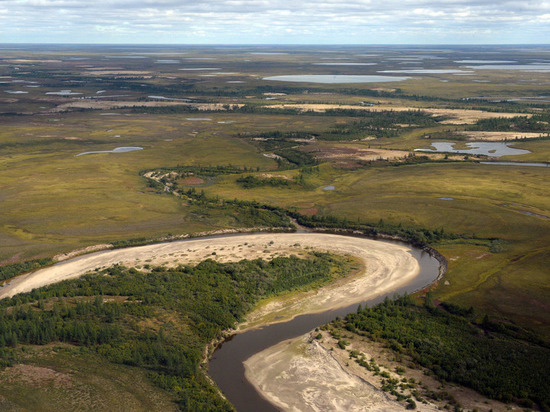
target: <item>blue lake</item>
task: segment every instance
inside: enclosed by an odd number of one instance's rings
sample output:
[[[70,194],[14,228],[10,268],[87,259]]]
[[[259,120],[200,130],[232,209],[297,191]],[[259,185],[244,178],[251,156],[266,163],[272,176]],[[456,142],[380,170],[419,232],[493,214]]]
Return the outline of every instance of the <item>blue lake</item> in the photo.
[[[508,155],[521,155],[531,153],[530,151],[522,149],[518,149],[508,146],[512,143],[494,142],[469,142],[465,144],[470,148],[468,149],[454,149],[456,142],[435,142],[430,145],[435,149],[414,149],[418,152],[436,152],[459,153],[477,155],[483,155],[497,157]]]

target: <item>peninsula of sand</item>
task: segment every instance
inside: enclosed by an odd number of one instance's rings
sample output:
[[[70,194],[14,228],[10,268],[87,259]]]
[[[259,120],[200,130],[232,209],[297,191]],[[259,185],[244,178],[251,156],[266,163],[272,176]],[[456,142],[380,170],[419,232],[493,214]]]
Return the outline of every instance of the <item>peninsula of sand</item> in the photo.
[[[260,304],[247,318],[247,322],[239,326],[240,330],[288,320],[300,314],[317,313],[347,306],[367,300],[406,285],[418,275],[420,266],[407,245],[356,237],[322,233],[254,233],[184,240],[98,252],[74,258],[16,278],[0,288],[0,298],[9,297],[60,281],[78,277],[88,272],[118,264],[130,267],[143,268],[158,265],[168,267],[183,264],[194,264],[209,258],[222,262],[261,258],[270,259],[275,257],[292,255],[305,256],[312,251],[321,251],[351,256],[360,264],[360,269],[352,274],[318,290],[292,294],[282,299],[271,299]],[[262,365],[261,359],[250,359],[247,363],[247,377],[266,398],[284,409],[290,399],[296,400],[295,395],[284,401],[273,394],[278,392],[276,388],[265,386],[265,375],[256,368]],[[372,387],[369,402],[388,407],[388,399],[378,399],[377,390]],[[325,358],[319,357],[320,367],[327,362]],[[303,406],[313,406],[305,398]],[[314,390],[307,385],[304,393]],[[368,388],[360,384],[362,392]],[[350,406],[348,398],[343,405]],[[320,384],[311,382],[315,387]],[[281,386],[286,387],[287,381]],[[327,378],[332,379],[330,373]]]

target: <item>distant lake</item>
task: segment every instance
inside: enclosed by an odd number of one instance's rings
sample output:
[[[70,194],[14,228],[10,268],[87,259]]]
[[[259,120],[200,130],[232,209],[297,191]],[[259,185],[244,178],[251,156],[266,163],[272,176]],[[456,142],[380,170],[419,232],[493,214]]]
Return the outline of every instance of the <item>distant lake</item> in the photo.
[[[472,64],[502,64],[513,63],[517,63],[516,61],[504,60],[456,60],[455,63]]]
[[[200,71],[217,70],[221,70],[221,68],[209,67],[201,67],[197,68],[181,68],[177,70],[186,71]]]
[[[478,155],[483,155],[497,157],[508,155],[521,155],[531,153],[530,151],[522,149],[518,149],[508,146],[510,143],[496,142],[469,142],[465,144],[470,148],[468,149],[453,149],[456,143],[452,142],[435,142],[430,145],[436,149],[414,149],[418,152],[441,152],[458,153]]]
[[[518,70],[522,71],[545,72],[550,72],[550,64],[546,63],[542,63],[538,64],[491,64],[475,66],[464,66],[473,69],[488,70]]]
[[[446,74],[469,73],[474,73],[471,71],[467,71],[456,69],[402,69],[398,70],[388,70],[378,71],[378,73],[397,73],[418,74]]]
[[[323,62],[321,63],[311,63],[314,65],[333,66],[368,66],[377,65],[377,63],[364,63],[344,62]]]
[[[143,148],[141,147],[118,147],[112,150],[100,151],[91,151],[80,153],[74,156],[76,157],[84,155],[92,154],[107,153],[121,153],[134,151],[143,150]]]
[[[410,77],[387,76],[377,75],[283,75],[279,76],[272,76],[263,78],[263,80],[277,81],[296,82],[324,83],[328,84],[345,83],[366,83],[389,82],[395,82],[410,79]]]
[[[44,94],[49,95],[55,95],[66,96],[77,95],[81,95],[82,93],[73,92],[70,90],[60,90],[62,91],[54,92],[47,92]]]
[[[491,165],[515,166],[540,167],[550,167],[550,163],[536,163],[510,162],[480,162],[480,164]]]

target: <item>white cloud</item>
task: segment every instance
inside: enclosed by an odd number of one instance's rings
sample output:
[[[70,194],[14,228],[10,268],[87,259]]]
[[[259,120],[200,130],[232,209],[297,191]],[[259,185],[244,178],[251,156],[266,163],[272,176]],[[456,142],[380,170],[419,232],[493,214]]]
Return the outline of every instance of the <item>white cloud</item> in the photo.
[[[518,34],[522,29],[521,42],[537,43],[550,36],[550,2],[533,0],[515,1],[499,0],[388,0],[384,2],[368,0],[353,0],[347,1],[329,0],[316,2],[309,0],[99,0],[0,0],[0,17],[3,31],[0,42],[21,41],[43,41],[45,31],[48,41],[66,42],[72,31],[91,30],[101,35],[93,40],[112,43],[127,41],[126,33],[135,33],[141,42],[148,41],[172,43],[202,41],[207,37],[209,41],[220,43],[253,43],[258,41],[274,43],[356,43],[371,42],[422,43],[430,40],[427,36],[437,36],[431,42],[444,41],[446,35],[452,43],[472,42],[471,33],[476,33],[478,43],[505,42],[513,43],[518,41]],[[83,41],[78,35],[74,35],[73,41]],[[124,30],[120,28],[120,21],[126,22]],[[22,40],[20,32],[29,33]],[[376,34],[391,33],[390,37]],[[154,34],[147,41],[149,33]],[[35,32],[43,33],[37,37]]]

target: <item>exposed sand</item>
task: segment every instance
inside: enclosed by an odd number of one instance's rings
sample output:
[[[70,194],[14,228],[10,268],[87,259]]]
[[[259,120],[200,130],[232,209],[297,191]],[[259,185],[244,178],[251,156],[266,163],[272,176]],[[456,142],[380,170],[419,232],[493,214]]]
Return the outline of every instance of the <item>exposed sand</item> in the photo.
[[[388,105],[369,106],[341,105],[333,104],[278,104],[264,107],[271,108],[289,109],[293,108],[303,110],[308,110],[316,112],[324,112],[330,109],[342,109],[359,110],[375,112],[388,111],[421,111],[432,114],[434,116],[445,116],[449,119],[439,122],[443,124],[475,124],[479,119],[502,118],[509,118],[519,116],[531,117],[531,114],[495,112],[489,112],[478,110],[425,108],[417,107],[387,106]]]
[[[531,139],[541,137],[545,135],[542,133],[516,132],[498,132],[476,131],[462,131],[456,133],[460,135],[467,136],[469,140],[484,141],[503,141],[519,139]]]
[[[8,297],[63,280],[78,277],[97,268],[109,267],[115,264],[121,264],[129,267],[149,265],[159,265],[172,266],[197,263],[208,258],[223,262],[262,257],[267,259],[277,256],[293,254],[299,255],[307,253],[308,248],[340,254],[349,254],[361,260],[368,269],[350,278],[340,280],[334,284],[315,293],[317,298],[304,300],[298,297],[282,302],[272,301],[265,304],[252,314],[248,321],[258,321],[285,313],[308,312],[322,311],[347,305],[367,299],[373,295],[407,282],[416,276],[419,270],[419,264],[409,252],[409,248],[402,245],[368,239],[320,233],[256,233],[221,237],[201,238],[99,252],[71,259],[43,269],[15,278],[0,289],[0,298]]]
[[[316,158],[321,159],[333,160],[340,159],[346,159],[351,158],[357,160],[367,161],[399,159],[407,157],[411,152],[400,150],[394,150],[362,147],[356,146],[334,144],[329,146],[325,145],[318,145],[320,146],[311,145],[303,150],[315,155]]]
[[[145,246],[99,252],[74,258],[14,279],[0,290],[0,299],[67,279],[75,278],[95,269],[119,264],[141,267],[146,264],[171,266],[195,263],[210,258],[223,262],[262,257],[267,258],[289,254],[306,255],[311,249],[353,256],[361,262],[363,268],[353,275],[315,291],[287,295],[284,299],[273,299],[262,304],[250,315],[240,329],[287,320],[298,314],[320,312],[360,302],[409,282],[419,273],[419,264],[410,252],[410,248],[404,245],[356,237],[318,233],[266,233],[262,234],[242,234],[225,237],[200,238]],[[364,380],[344,370],[328,351],[317,344],[310,345],[302,339],[291,344],[284,342],[246,361],[247,376],[267,399],[289,411],[312,410],[357,411],[397,411],[403,409],[402,405],[388,399],[386,395]]]
[[[329,351],[317,341],[310,339],[310,333],[294,339],[284,341],[253,356],[245,361],[245,374],[247,378],[266,399],[285,411],[340,411],[344,412],[361,411],[404,411],[404,404],[391,399],[387,394],[361,376],[351,373],[337,356],[338,352]],[[438,409],[432,405],[418,404],[418,411],[434,411]]]

